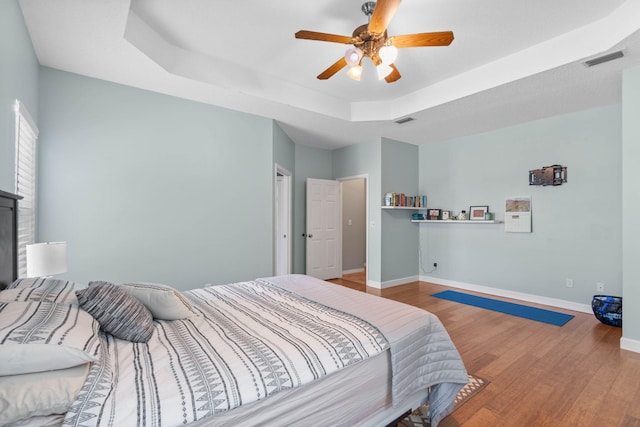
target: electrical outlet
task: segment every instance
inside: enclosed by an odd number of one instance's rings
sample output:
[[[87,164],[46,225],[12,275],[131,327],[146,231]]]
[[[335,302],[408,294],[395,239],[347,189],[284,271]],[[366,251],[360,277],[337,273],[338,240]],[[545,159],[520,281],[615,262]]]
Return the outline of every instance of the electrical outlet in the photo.
[[[605,288],[605,284],[601,282],[597,282],[596,285],[596,290],[599,292],[604,292]]]
[[[573,279],[567,278],[566,277],[565,282],[566,287],[571,288],[574,286],[573,281]]]

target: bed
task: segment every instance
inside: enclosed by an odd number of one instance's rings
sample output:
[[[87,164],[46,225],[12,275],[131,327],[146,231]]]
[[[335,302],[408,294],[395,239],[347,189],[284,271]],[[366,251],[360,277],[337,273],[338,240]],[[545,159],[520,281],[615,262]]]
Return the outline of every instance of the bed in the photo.
[[[468,378],[459,354],[438,318],[426,311],[302,275],[289,275],[200,288],[181,292],[164,284],[94,282],[87,285],[56,279],[18,279],[0,294],[0,358],[7,362],[0,369],[0,424],[16,425],[219,426],[274,426],[307,425],[340,426],[383,426],[392,424],[407,411],[428,401],[433,426],[452,410],[453,400]]]

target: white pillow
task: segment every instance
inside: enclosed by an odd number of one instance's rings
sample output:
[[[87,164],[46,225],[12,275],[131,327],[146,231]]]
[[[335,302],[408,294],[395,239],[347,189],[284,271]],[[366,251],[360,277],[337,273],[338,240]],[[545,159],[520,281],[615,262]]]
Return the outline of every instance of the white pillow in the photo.
[[[72,368],[43,372],[0,377],[0,426],[35,416],[65,413],[76,398],[87,377],[90,364],[86,363]]]
[[[139,283],[128,283],[120,285],[123,290],[140,301],[152,314],[155,319],[166,320],[177,320],[192,317],[197,315],[189,301],[181,293],[170,286],[162,284],[146,283],[143,282]]]
[[[75,305],[40,302],[13,302],[0,304],[0,375],[12,375],[68,368],[99,359],[99,325],[95,319]]]

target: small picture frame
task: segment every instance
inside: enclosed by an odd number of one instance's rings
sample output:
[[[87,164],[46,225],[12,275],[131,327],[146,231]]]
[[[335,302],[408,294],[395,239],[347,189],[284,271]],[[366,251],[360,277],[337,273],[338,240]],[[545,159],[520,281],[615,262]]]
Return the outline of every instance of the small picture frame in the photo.
[[[485,218],[485,213],[489,212],[489,207],[487,206],[470,206],[469,213],[469,220],[484,220]]]
[[[428,209],[428,219],[431,220],[440,220],[441,218],[441,209]]]
[[[441,219],[444,220],[451,220],[451,211],[445,210],[444,209],[441,213]]]

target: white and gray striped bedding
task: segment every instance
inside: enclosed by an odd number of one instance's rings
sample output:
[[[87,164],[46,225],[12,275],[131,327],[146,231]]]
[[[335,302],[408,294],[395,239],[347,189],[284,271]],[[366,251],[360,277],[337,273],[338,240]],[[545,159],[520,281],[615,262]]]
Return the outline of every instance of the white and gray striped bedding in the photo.
[[[114,426],[176,426],[224,413],[242,405],[263,399],[278,392],[302,385],[380,353],[388,348],[388,342],[377,327],[358,317],[307,299],[264,280],[210,287],[184,292],[199,315],[188,319],[169,321],[156,321],[154,333],[148,343],[131,343],[103,334],[102,356],[100,361],[93,363],[87,381],[65,417],[64,425],[77,426],[109,425]]]

